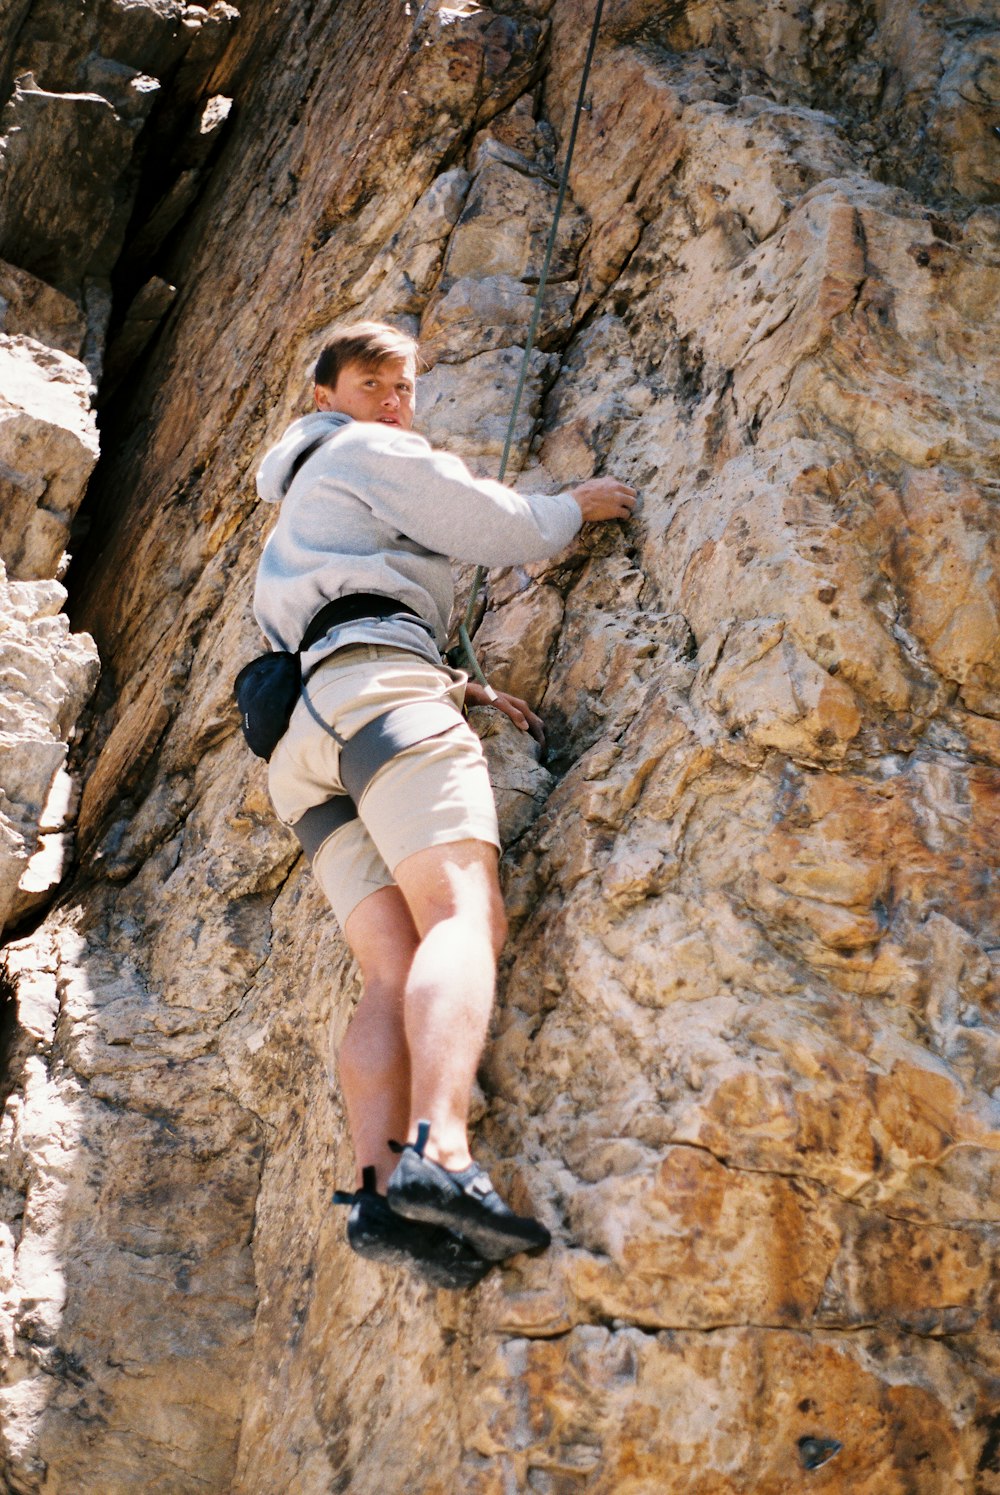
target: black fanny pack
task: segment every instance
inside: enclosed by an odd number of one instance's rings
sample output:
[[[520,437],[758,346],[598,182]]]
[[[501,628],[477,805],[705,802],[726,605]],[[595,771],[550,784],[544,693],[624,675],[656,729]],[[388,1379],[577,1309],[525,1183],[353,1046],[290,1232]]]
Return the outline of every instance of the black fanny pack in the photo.
[[[243,667],[235,679],[233,687],[245,739],[256,756],[268,761],[285,732],[302,689],[301,655],[321,639],[333,626],[363,618],[382,618],[401,613],[419,617],[413,609],[395,599],[378,594],[358,593],[339,598],[325,605],[311,621],[296,652],[272,651],[262,654]]]

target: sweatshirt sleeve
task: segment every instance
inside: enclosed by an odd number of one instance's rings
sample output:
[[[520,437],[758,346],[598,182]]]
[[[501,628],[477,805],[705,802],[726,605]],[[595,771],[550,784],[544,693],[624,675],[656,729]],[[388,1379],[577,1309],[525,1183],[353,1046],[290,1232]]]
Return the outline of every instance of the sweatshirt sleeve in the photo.
[[[418,434],[369,423],[352,428],[352,465],[361,485],[360,495],[376,516],[427,549],[460,561],[493,567],[546,558],[561,551],[579,530],[582,520],[580,508],[569,493],[525,495],[492,480],[475,478],[459,457],[436,449]]]

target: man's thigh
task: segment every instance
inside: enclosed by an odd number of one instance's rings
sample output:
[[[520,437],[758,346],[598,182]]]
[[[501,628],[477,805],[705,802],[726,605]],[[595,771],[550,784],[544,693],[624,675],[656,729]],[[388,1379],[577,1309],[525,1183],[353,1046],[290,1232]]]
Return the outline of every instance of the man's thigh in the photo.
[[[390,760],[373,778],[358,806],[359,815],[386,865],[396,874],[400,865],[419,853],[464,842],[486,843],[489,848],[499,850],[499,836],[495,804],[482,745],[467,723],[458,718],[454,728],[411,747]]]
[[[496,869],[500,845],[495,805],[481,744],[462,721],[454,729],[406,750],[377,773],[361,800],[358,817],[333,834],[319,849],[312,868],[342,928],[361,902],[380,889],[400,884],[421,934],[438,918],[449,916],[448,905],[462,894],[454,867],[465,864],[456,847],[476,848],[469,856],[466,898],[479,883],[472,875],[478,865],[490,869],[488,892],[477,903],[478,912],[496,926],[500,899]]]
[[[498,850],[494,845],[478,840],[464,840],[431,847],[412,854],[395,868],[395,879],[421,938],[433,926],[445,919],[459,917],[480,927],[484,936],[489,938],[498,954],[506,932],[498,871]]]
[[[346,933],[353,912],[374,894],[384,889],[395,887],[394,879],[360,819],[355,819],[329,837],[321,846],[312,863],[312,872],[334,913],[341,928]]]

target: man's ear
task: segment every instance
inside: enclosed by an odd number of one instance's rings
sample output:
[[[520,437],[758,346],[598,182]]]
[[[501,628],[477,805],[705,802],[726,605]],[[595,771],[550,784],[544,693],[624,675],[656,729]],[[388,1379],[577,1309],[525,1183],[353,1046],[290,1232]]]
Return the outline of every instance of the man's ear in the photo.
[[[328,411],[332,409],[333,392],[327,386],[316,384],[314,387],[314,402],[318,410]]]

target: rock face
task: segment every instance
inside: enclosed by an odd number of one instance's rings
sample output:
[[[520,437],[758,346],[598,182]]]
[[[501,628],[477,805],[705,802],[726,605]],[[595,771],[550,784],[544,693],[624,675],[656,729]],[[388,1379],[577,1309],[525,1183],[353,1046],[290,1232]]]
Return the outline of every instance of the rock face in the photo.
[[[57,777],[66,760],[68,738],[92,691],[98,671],[97,652],[88,634],[70,634],[68,620],[60,610],[66,591],[56,581],[8,582],[0,565],[0,616],[3,620],[0,650],[0,750],[3,756],[3,786],[0,790],[0,928],[23,910],[17,887],[35,849],[53,786],[61,796],[67,789]],[[56,836],[64,824],[55,804],[44,830]]]
[[[85,505],[100,541],[75,585],[76,616],[97,638],[108,684],[73,763],[82,780],[77,869],[40,925],[3,952],[11,1011],[3,1137],[1,1474],[14,1491],[426,1494],[772,1495],[798,1488],[877,1495],[991,1495],[1000,1490],[998,1303],[1000,900],[993,868],[1000,820],[1000,597],[997,509],[1000,198],[996,11],[976,0],[789,8],[777,0],[608,0],[513,467],[528,490],[613,471],[642,491],[632,524],[585,534],[557,560],[495,574],[478,642],[492,681],[539,702],[553,746],[543,769],[513,729],[482,718],[507,836],[504,876],[512,927],[477,1104],[477,1150],[510,1200],[543,1215],[556,1242],[454,1299],[353,1258],[329,1195],[352,1176],[343,1112],[330,1072],[358,987],[347,951],[237,732],[229,682],[259,645],[249,603],[268,516],[255,505],[251,473],[263,446],[306,404],[306,371],[334,320],[373,314],[421,331],[434,364],[417,397],[423,430],[495,471],[586,45],[592,2],[248,8],[228,52],[202,69],[199,99],[233,94],[233,126],[187,229],[158,237],[186,188],[150,181],[102,238],[56,214],[38,245],[75,242],[78,283],[100,279],[123,243],[129,302],[155,276],[178,295],[141,372],[108,406],[106,454]],[[171,161],[191,160],[192,58],[229,7],[133,6],[107,3],[107,36],[122,40],[119,95],[96,88],[89,17],[56,44],[45,4],[12,7],[30,30],[18,63],[46,94],[99,94],[124,123],[135,74],[161,56]],[[0,251],[74,297],[49,260],[28,262],[13,215]],[[12,109],[49,111],[22,80]],[[38,334],[20,321],[6,339],[21,350]]]
[[[65,619],[53,621],[66,594],[54,581],[65,573],[82,526],[77,515],[99,450],[93,402],[112,316],[111,269],[126,292],[135,290],[166,237],[195,202],[232,101],[208,91],[237,12],[220,0],[209,9],[163,0],[104,0],[67,27],[64,9],[45,0],[13,0],[0,9],[0,100],[7,99],[0,121],[0,422],[0,550],[5,568],[0,605],[9,624],[0,643],[3,803],[0,826],[4,844],[0,928],[27,912],[62,876],[72,850],[72,811],[79,789],[60,766],[95,677],[96,654],[88,635],[69,637]],[[176,288],[153,274],[115,318],[107,392],[120,385],[172,303]]]
[[[0,527],[4,555],[13,575],[21,579],[45,579],[65,571],[64,551],[69,541],[70,528],[98,455],[98,442],[90,400],[90,377],[81,362],[30,338],[0,336],[0,495],[3,505]]]

